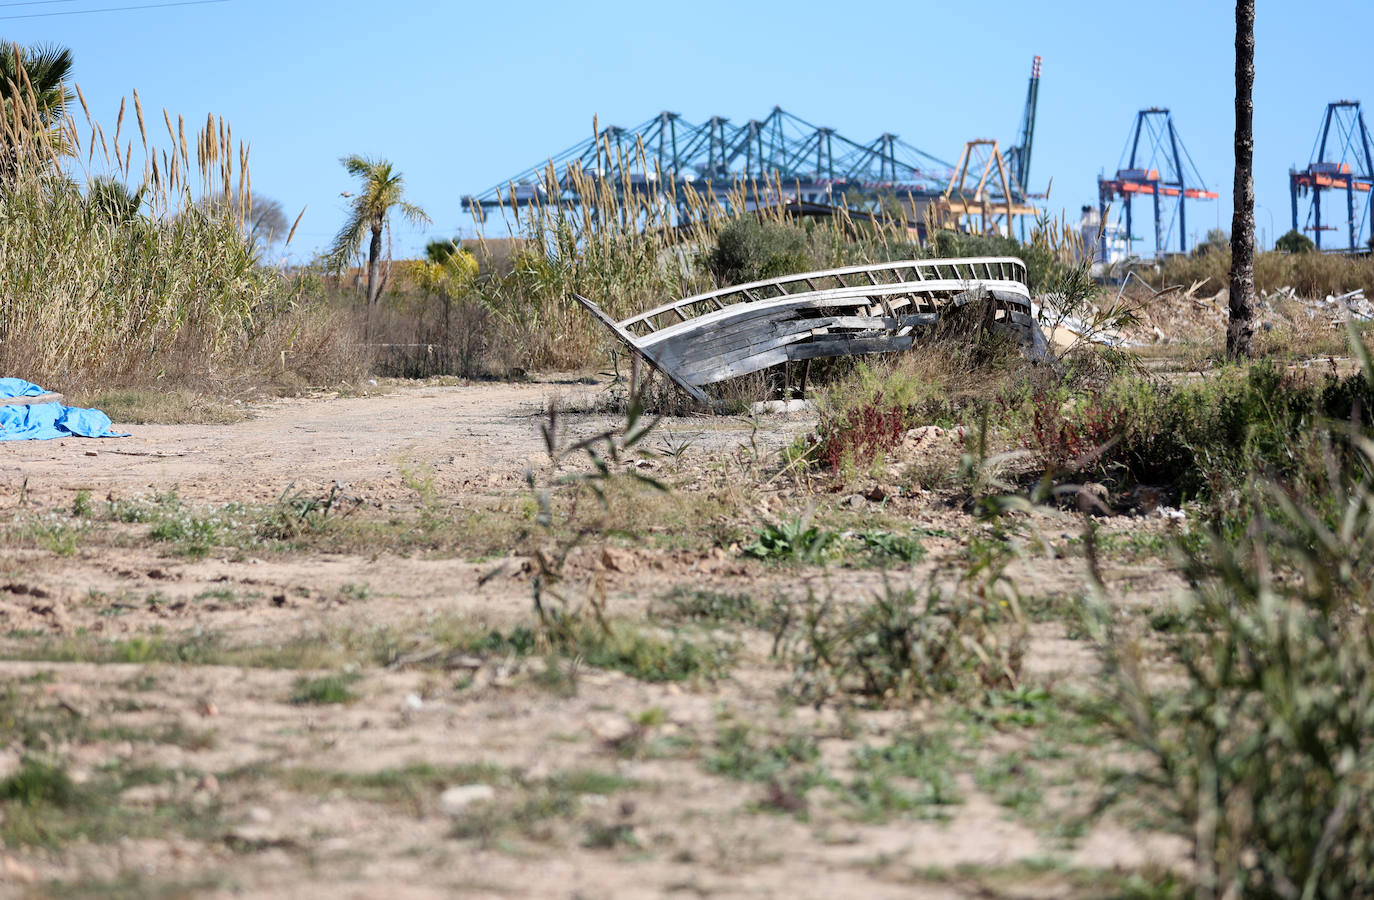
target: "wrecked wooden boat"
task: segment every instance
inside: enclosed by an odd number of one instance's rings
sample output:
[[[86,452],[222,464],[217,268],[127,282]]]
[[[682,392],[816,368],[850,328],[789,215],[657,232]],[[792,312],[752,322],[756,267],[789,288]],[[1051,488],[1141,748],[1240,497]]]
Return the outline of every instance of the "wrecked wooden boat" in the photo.
[[[908,350],[954,311],[978,300],[990,326],[1013,334],[1031,353],[1043,353],[1044,343],[1033,317],[1023,261],[1009,257],[910,260],[862,265],[789,275],[733,286],[680,299],[620,321],[611,320],[594,302],[575,293],[574,298],[603,323],[628,349],[697,400],[708,405],[712,402],[703,387],[791,361]]]

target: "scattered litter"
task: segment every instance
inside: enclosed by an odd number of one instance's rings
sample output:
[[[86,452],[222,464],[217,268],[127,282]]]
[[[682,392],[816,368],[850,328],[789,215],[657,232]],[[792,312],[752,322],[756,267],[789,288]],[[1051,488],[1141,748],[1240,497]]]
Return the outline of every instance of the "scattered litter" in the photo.
[[[1154,514],[1157,517],[1172,521],[1183,521],[1187,519],[1187,515],[1184,510],[1177,508],[1165,506],[1160,506],[1155,509]]]
[[[116,454],[134,456],[147,456],[159,458],[164,458],[183,457],[199,451],[195,450],[171,451],[141,451],[133,450],[115,449],[107,452]]]
[[[751,413],[756,414],[787,413],[814,410],[814,402],[804,399],[791,399],[789,400],[771,400],[755,402],[750,407]]]

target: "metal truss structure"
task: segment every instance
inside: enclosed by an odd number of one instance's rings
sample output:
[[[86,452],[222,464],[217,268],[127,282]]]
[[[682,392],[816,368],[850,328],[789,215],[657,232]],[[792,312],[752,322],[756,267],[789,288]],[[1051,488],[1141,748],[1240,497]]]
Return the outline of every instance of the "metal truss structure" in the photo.
[[[1217,193],[1207,189],[1178,134],[1168,109],[1156,107],[1139,111],[1122,157],[1125,163],[1111,180],[1099,177],[1099,205],[1102,221],[1106,221],[1108,205],[1115,199],[1123,200],[1125,234],[1128,248],[1135,239],[1132,232],[1132,199],[1138,195],[1152,196],[1156,256],[1165,253],[1177,223],[1178,252],[1188,252],[1185,200],[1190,199],[1217,199]],[[1103,259],[1107,256],[1106,229],[1102,229],[1099,252]]]
[[[1308,166],[1304,170],[1290,169],[1290,186],[1293,230],[1299,230],[1299,195],[1311,195],[1308,215],[1300,228],[1313,233],[1316,247],[1321,250],[1323,231],[1340,231],[1335,225],[1322,224],[1322,192],[1330,190],[1345,190],[1348,242],[1347,250],[1366,250],[1374,247],[1370,211],[1371,188],[1374,184],[1374,159],[1371,155],[1372,142],[1358,101],[1343,100],[1327,104],[1322,123]]]
[[[1039,210],[1025,202],[1025,194],[1012,165],[1002,155],[996,140],[981,139],[967,142],[953,175],[943,195],[934,202],[935,219],[938,226],[985,234],[1002,233],[1013,238],[1012,227],[1017,217],[1038,216]],[[1018,157],[1028,162],[1029,157],[1027,153]]]
[[[630,129],[612,126],[597,130],[594,137],[566,149],[543,164],[524,171],[479,194],[462,198],[462,203],[479,219],[488,210],[554,201],[574,205],[582,201],[573,171],[600,177],[620,191],[648,192],[687,188],[725,203],[738,185],[745,182],[778,183],[791,194],[790,201],[838,203],[841,197],[863,197],[883,193],[927,199],[937,196],[948,181],[953,166],[887,133],[863,144],[775,107],[768,116],[736,125],[717,115],[700,124],[692,124],[676,113],[666,111]]]

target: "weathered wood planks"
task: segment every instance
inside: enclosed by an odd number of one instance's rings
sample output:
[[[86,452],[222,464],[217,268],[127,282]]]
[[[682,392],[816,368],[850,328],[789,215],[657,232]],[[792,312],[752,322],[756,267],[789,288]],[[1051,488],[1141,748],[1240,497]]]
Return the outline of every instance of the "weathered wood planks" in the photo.
[[[1027,347],[1043,349],[1031,310],[1024,265],[1018,258],[986,258],[898,261],[796,274],[692,295],[616,323],[587,298],[573,295],[629,349],[700,402],[711,403],[702,387],[795,360],[911,350],[922,333],[939,324],[942,311],[985,298],[993,304],[987,320],[994,327],[1014,331]]]

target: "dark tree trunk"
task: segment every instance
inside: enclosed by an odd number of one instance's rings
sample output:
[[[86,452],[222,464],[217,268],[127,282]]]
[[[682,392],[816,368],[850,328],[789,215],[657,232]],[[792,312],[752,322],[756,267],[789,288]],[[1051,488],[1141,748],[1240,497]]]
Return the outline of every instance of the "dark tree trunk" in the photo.
[[[382,252],[382,223],[374,222],[372,226],[368,260],[367,299],[369,314],[377,302],[380,291],[380,286],[377,279],[377,273],[379,262]]]
[[[1254,242],[1253,124],[1254,40],[1255,0],[1236,0],[1235,72],[1235,156],[1234,207],[1231,240],[1232,258],[1229,287],[1229,320],[1227,334],[1227,353],[1230,358],[1247,358],[1253,355],[1253,342],[1255,329]]]

